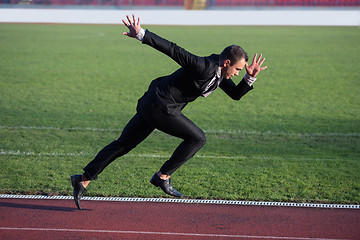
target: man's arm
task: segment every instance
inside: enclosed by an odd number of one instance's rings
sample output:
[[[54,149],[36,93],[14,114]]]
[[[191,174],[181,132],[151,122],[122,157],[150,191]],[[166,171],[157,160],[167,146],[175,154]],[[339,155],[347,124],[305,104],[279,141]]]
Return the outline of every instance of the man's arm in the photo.
[[[261,66],[265,60],[265,58],[262,59],[262,53],[257,60],[257,54],[255,54],[252,62],[250,66],[248,63],[245,64],[246,73],[244,77],[241,82],[237,85],[230,79],[225,79],[221,82],[220,87],[225,93],[233,99],[236,100],[240,100],[242,96],[243,96],[249,91],[253,89],[253,84],[256,80],[256,76],[257,76],[259,72],[267,68],[267,66],[263,67],[261,67]]]
[[[144,37],[142,43],[148,45],[165,54],[172,58],[175,61],[181,66],[187,68],[191,68],[198,65],[199,61],[203,59],[191,53],[177,45],[177,44],[167,40],[155,34],[148,30],[147,29]]]
[[[223,79],[220,85],[219,86],[228,96],[235,100],[240,100],[242,96],[243,96],[248,92],[254,88],[248,84],[244,79],[237,85],[230,79]]]
[[[202,74],[206,69],[204,58],[195,55],[180,47],[176,44],[163,38],[148,30],[144,31],[140,25],[140,19],[139,17],[137,23],[134,15],[132,15],[133,19],[131,20],[129,16],[126,16],[128,21],[122,20],[124,24],[129,30],[129,32],[124,32],[123,35],[138,39],[144,44],[146,44],[167,55],[177,62],[182,67],[190,69],[195,72]]]

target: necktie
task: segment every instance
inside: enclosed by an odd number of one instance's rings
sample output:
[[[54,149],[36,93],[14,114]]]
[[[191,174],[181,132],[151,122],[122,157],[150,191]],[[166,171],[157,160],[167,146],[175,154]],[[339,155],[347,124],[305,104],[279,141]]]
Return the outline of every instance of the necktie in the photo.
[[[220,84],[222,79],[223,78],[217,75],[215,75],[213,79],[210,82],[203,93],[202,92],[201,96],[206,97],[212,93]]]

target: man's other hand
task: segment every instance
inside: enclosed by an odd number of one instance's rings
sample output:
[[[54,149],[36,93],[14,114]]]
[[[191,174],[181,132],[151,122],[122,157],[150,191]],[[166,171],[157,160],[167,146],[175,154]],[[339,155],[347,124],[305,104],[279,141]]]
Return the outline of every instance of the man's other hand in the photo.
[[[137,34],[138,34],[141,29],[140,23],[140,19],[138,16],[137,23],[134,15],[134,13],[132,16],[133,20],[132,22],[130,18],[127,14],[126,16],[128,21],[127,23],[124,19],[122,21],[124,24],[129,30],[129,32],[123,32],[123,35],[129,36],[130,37],[135,38]]]
[[[264,57],[261,61],[262,55],[261,53],[258,59],[256,59],[258,54],[255,54],[252,61],[251,65],[248,65],[248,63],[245,64],[245,68],[248,74],[252,77],[256,77],[260,71],[261,71],[267,68],[267,66],[263,67],[261,67],[261,66],[265,60],[265,58]]]

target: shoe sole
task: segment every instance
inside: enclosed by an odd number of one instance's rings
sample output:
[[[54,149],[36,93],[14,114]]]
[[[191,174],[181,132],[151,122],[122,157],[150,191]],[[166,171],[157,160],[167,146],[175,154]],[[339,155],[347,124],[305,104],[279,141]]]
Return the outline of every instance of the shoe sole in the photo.
[[[82,210],[82,208],[80,204],[81,195],[79,198],[75,197],[76,193],[75,195],[75,191],[79,190],[78,189],[78,181],[77,181],[75,176],[71,176],[71,181],[73,188],[74,188],[73,193],[74,200],[76,205],[79,210]],[[84,189],[83,193],[86,192],[86,189]]]
[[[82,208],[80,204],[80,199],[79,199],[75,197],[75,189],[73,193],[75,203],[78,209],[81,210],[82,210]]]

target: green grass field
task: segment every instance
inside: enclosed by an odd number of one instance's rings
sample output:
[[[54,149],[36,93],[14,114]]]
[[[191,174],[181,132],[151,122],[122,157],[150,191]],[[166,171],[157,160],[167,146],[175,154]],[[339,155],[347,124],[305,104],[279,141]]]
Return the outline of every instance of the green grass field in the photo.
[[[198,55],[218,54],[226,45],[239,44],[252,56],[256,53],[264,53],[268,69],[260,73],[254,89],[239,102],[231,100],[220,90],[187,106],[184,113],[207,132],[207,143],[204,148],[173,175],[173,186],[189,198],[267,201],[282,201],[360,204],[360,79],[359,75],[360,29],[356,27],[186,27],[144,26]],[[174,71],[179,66],[166,56],[134,40],[121,35],[126,27],[110,25],[52,25],[30,24],[0,24],[0,151],[0,193],[26,194],[71,195],[72,189],[69,178],[73,174],[82,173],[82,169],[102,147],[118,137],[122,129],[135,112],[136,103],[154,78]],[[161,190],[150,185],[149,180],[181,141],[157,131],[129,154],[111,164],[88,188],[88,196],[166,197]]]

